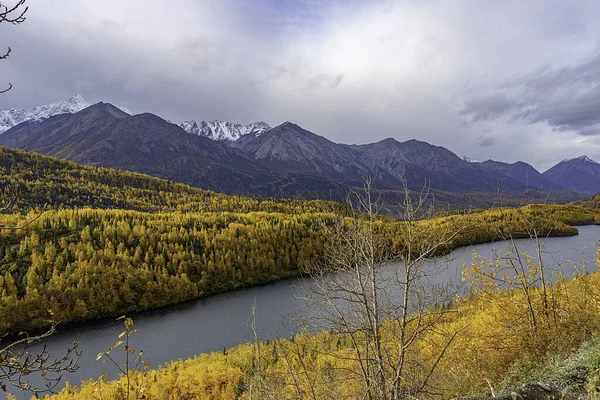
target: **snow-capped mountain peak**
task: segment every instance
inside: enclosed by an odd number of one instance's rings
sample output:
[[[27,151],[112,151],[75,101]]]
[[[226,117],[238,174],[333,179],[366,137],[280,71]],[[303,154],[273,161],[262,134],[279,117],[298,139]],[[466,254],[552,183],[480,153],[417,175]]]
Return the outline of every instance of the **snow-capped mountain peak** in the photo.
[[[463,160],[470,163],[480,163],[481,161],[477,159],[472,159],[466,156],[463,156]]]
[[[598,164],[598,163],[590,158],[586,155],[584,155],[577,158],[579,159],[579,160],[587,162],[590,162]]]
[[[55,103],[39,106],[29,110],[17,109],[13,108],[6,110],[0,110],[0,134],[14,126],[29,120],[39,121],[59,114],[72,114],[80,111],[92,105],[86,101],[80,94],[76,94],[69,99]],[[129,114],[131,113],[125,108],[117,106],[121,110]]]
[[[238,140],[241,137],[250,134],[257,136],[272,128],[268,124],[263,121],[256,122],[246,125],[238,124],[230,122],[217,120],[211,121],[202,121],[198,123],[194,120],[189,120],[181,123],[180,127],[184,129],[188,133],[200,136],[205,136],[211,139],[221,141],[230,142]]]
[[[586,155],[584,155],[574,158],[564,159],[566,160],[561,161],[561,163],[566,162],[575,161],[586,162],[595,164],[599,164],[599,163],[593,160]]]

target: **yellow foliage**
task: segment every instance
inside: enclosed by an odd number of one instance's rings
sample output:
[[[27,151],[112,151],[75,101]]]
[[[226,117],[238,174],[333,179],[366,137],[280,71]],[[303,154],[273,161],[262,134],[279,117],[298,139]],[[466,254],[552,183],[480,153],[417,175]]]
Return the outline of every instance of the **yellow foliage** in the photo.
[[[422,365],[430,365],[450,336],[459,331],[432,377],[431,385],[441,390],[441,398],[448,398],[469,394],[486,394],[486,379],[499,383],[517,361],[526,361],[531,365],[542,362],[548,353],[567,353],[600,330],[600,272],[558,282],[549,288],[553,306],[546,315],[541,306],[540,292],[536,291],[533,295],[541,325],[534,333],[530,328],[525,313],[523,294],[517,290],[504,290],[492,292],[480,292],[458,300],[439,326],[418,344],[418,349],[410,355]],[[298,335],[291,339],[261,344],[261,363],[264,369],[262,379],[264,391],[274,398],[326,398],[353,399],[360,395],[362,389],[352,348],[347,338],[330,332]],[[217,399],[248,398],[251,389],[257,398],[258,378],[254,372],[255,354],[253,345],[247,344],[222,352],[201,355],[189,360],[173,362],[157,370],[149,371],[143,382],[145,398],[152,399],[180,398]],[[117,381],[105,382],[91,380],[79,387],[66,389],[51,398],[57,400],[80,398],[94,398],[101,389],[105,399],[118,399]],[[391,352],[397,344],[395,337],[384,337],[385,347]]]

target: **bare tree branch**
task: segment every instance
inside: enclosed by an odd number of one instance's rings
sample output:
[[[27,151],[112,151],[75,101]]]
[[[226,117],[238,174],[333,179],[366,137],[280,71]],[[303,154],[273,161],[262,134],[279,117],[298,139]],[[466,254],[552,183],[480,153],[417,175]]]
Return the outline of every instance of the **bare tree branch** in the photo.
[[[427,183],[416,193],[404,188],[404,198],[400,206],[402,214],[393,236],[397,246],[393,250],[387,223],[383,224],[378,215],[381,208],[373,193],[372,180],[366,176],[362,193],[352,190],[348,195],[348,203],[353,213],[346,217],[339,217],[334,224],[326,226],[327,245],[322,263],[311,266],[305,271],[312,279],[303,297],[309,307],[308,316],[294,319],[298,324],[308,331],[329,330],[345,340],[350,351],[342,353],[324,350],[326,344],[314,346],[313,351],[351,363],[355,367],[340,371],[359,380],[361,391],[356,396],[371,400],[415,398],[433,390],[429,380],[459,332],[450,335],[449,339],[442,343],[428,343],[437,349],[437,356],[425,362],[415,357],[415,349],[430,334],[440,335],[435,329],[453,309],[445,306],[456,296],[449,286],[433,285],[430,281],[437,273],[431,261],[445,249],[461,231],[461,227],[455,226],[450,218],[447,224],[434,229],[423,219],[434,215]],[[319,383],[308,380],[309,388]],[[288,352],[284,357],[295,356]]]
[[[0,23],[10,23],[15,25],[24,22],[26,18],[25,15],[28,10],[28,6],[25,5],[26,0],[19,0],[15,5],[11,7],[4,4],[0,2]],[[10,55],[12,50],[11,47],[8,47],[6,52],[2,55],[0,55],[0,60],[7,59]],[[5,93],[12,89],[13,85],[9,83],[7,88],[0,90],[0,94]]]

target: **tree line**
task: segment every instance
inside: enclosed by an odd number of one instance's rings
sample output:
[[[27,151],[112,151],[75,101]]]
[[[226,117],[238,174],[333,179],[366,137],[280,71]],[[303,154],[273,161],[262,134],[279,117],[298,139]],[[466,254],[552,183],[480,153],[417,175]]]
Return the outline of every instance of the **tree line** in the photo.
[[[143,211],[168,211],[215,212],[219,211],[242,212],[258,211],[288,213],[325,212],[342,212],[346,207],[339,203],[318,200],[310,201],[274,198],[255,198],[225,195],[138,173],[91,166],[86,166],[30,152],[0,147],[0,201],[5,203],[15,195],[19,193],[18,206],[24,209],[47,206],[55,208],[91,207],[109,209],[115,208]]]
[[[86,209],[48,211],[25,230],[0,232],[0,332],[37,328],[48,323],[48,308],[58,321],[76,321],[150,309],[251,285],[262,284],[297,275],[302,267],[316,261],[323,247],[320,226],[333,218],[333,214],[223,213],[143,213],[134,211]],[[31,217],[14,215],[5,223],[14,224]]]
[[[319,262],[323,254],[327,226],[340,220],[350,227],[355,219],[334,213],[302,213],[290,214],[267,212],[232,213],[228,212],[148,212],[83,208],[48,210],[37,216],[35,212],[0,215],[0,223],[4,226],[19,226],[35,218],[34,222],[22,229],[0,231],[0,332],[30,329],[48,324],[50,308],[58,321],[78,321],[150,309],[251,285],[262,284],[299,275],[309,266]],[[471,215],[458,215],[415,222],[432,231],[447,231],[461,226],[460,233],[435,250],[438,255],[459,246],[494,240],[500,231],[519,235],[524,216],[537,219],[543,235],[572,235],[577,231],[567,224],[594,220],[596,211],[570,206],[528,206],[520,209],[492,210]],[[374,223],[376,232],[391,251],[397,252],[404,248],[406,222],[378,218]]]

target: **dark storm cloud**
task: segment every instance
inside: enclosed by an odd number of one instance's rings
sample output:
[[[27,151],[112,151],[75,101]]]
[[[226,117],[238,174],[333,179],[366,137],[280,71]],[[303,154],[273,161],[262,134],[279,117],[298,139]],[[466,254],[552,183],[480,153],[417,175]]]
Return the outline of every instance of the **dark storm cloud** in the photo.
[[[578,64],[570,65],[559,68],[545,67],[524,76],[512,79],[497,86],[490,95],[479,97],[475,97],[467,101],[462,113],[469,116],[475,121],[505,117],[530,123],[546,123],[556,131],[573,131],[583,135],[595,135],[600,133],[598,126],[600,122],[600,57],[597,56]]]

